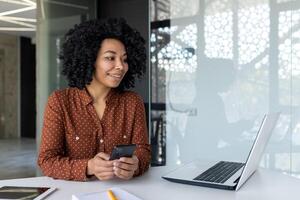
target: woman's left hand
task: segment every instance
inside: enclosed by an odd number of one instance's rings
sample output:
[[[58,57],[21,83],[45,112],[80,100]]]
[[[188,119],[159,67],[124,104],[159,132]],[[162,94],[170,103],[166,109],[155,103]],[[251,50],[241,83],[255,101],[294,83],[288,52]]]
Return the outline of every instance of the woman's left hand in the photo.
[[[118,177],[122,179],[124,179],[128,180],[132,178],[136,170],[138,170],[139,162],[137,156],[133,155],[134,156],[127,158],[129,157],[122,157],[119,159],[114,161],[113,166],[114,164],[113,171],[114,169],[114,174]]]

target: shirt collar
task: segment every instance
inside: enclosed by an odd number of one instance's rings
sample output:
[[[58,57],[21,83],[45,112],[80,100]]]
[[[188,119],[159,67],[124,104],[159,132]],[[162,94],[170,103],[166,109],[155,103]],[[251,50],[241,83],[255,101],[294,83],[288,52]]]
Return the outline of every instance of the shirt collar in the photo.
[[[84,104],[85,105],[91,104],[93,102],[93,98],[92,97],[88,92],[86,88],[82,88],[84,89],[79,90],[79,94],[80,98]]]

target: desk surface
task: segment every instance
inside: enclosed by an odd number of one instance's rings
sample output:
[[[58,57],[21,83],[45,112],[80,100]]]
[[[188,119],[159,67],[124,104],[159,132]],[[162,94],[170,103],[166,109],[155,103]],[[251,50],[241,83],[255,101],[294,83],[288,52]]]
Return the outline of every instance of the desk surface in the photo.
[[[166,167],[152,167],[147,173],[140,177],[127,181],[117,179],[104,182],[98,181],[80,182],[57,180],[47,177],[39,177],[19,179],[3,180],[0,181],[0,186],[8,185],[15,186],[52,186],[58,188],[57,191],[50,195],[46,200],[71,199],[72,194],[77,193],[96,192],[103,191],[111,187],[119,187],[128,191],[145,200],[161,200],[170,199],[174,200],[195,199],[214,199],[231,200],[235,199],[242,200],[264,199],[265,200],[300,199],[300,180],[280,173],[263,169],[259,169],[242,187],[238,192],[210,188],[174,183],[167,181],[160,177],[168,171],[170,170]]]

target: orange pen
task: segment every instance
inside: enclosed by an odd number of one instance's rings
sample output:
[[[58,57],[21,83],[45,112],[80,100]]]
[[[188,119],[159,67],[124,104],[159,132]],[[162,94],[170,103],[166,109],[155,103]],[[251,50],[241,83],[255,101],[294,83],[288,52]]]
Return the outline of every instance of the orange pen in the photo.
[[[110,199],[111,200],[118,200],[112,191],[113,190],[108,190],[107,193],[108,191],[108,195]]]

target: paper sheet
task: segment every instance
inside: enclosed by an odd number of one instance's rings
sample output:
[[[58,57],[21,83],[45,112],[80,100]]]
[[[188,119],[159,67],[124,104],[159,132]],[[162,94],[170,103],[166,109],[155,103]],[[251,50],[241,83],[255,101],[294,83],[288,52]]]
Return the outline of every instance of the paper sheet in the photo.
[[[110,200],[107,193],[107,190],[103,192],[86,193],[80,194],[76,194],[72,195],[72,200]],[[109,188],[110,189],[111,189],[117,198],[119,200],[143,200],[135,196],[120,188]]]

